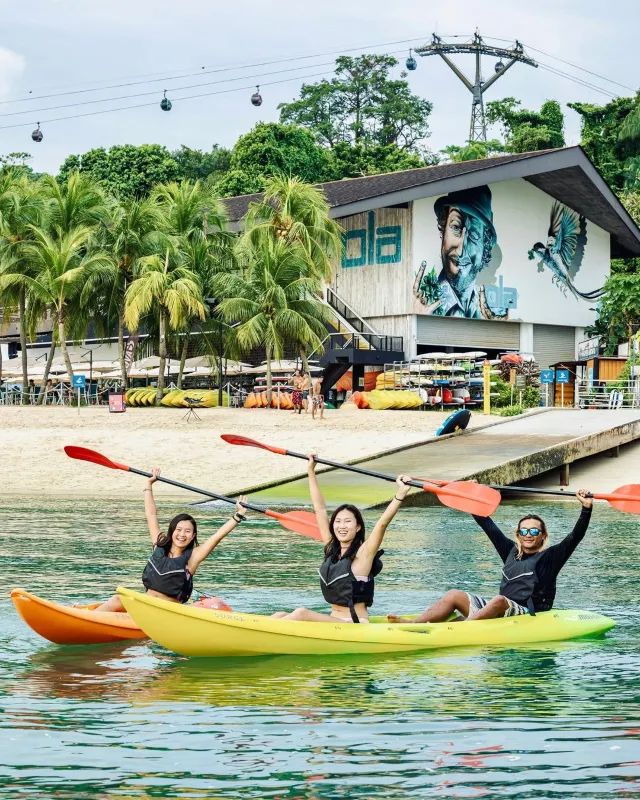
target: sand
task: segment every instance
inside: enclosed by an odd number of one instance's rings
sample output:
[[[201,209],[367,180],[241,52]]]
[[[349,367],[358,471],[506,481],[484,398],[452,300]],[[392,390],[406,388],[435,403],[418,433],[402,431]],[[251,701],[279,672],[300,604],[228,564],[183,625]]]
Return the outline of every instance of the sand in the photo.
[[[264,409],[199,409],[200,421],[185,422],[183,409],[130,408],[123,414],[109,414],[107,407],[71,408],[57,406],[39,407],[0,406],[0,495],[8,497],[97,498],[139,499],[145,484],[144,478],[68,458],[62,446],[71,444],[94,449],[114,460],[146,471],[158,466],[166,477],[217,492],[230,494],[283,477],[296,476],[305,470],[304,462],[252,448],[230,446],[219,439],[222,432],[239,434],[301,452],[315,449],[319,455],[339,461],[375,454],[388,449],[421,442],[430,438],[446,416],[439,412],[358,410],[352,407],[326,412],[324,421],[313,420],[311,415]],[[194,495],[157,483],[155,492],[159,498],[194,499]],[[476,426],[496,419],[474,413],[471,425]]]

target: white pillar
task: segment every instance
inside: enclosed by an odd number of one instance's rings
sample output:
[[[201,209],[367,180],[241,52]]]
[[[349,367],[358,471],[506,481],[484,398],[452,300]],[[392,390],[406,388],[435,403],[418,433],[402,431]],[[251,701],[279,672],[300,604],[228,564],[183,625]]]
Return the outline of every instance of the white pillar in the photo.
[[[575,327],[575,347],[574,358],[578,358],[578,346],[580,342],[584,341],[585,337],[585,332],[584,334],[585,329],[582,327]]]
[[[533,323],[520,322],[520,354],[526,358],[534,356],[533,347]]]

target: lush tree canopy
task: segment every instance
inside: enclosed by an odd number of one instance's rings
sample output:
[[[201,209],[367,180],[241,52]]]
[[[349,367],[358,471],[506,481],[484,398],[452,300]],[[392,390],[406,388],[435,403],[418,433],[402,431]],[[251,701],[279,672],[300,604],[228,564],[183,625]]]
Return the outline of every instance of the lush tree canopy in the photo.
[[[231,151],[215,143],[209,153],[183,145],[179,149],[172,151],[171,156],[178,165],[178,178],[194,181],[209,180],[216,183],[230,170]]]
[[[512,97],[487,103],[487,123],[492,124],[500,123],[505,140],[505,151],[517,153],[555,148],[565,146],[564,133],[564,117],[560,104],[554,100],[545,101],[539,112],[520,108],[521,102]]]

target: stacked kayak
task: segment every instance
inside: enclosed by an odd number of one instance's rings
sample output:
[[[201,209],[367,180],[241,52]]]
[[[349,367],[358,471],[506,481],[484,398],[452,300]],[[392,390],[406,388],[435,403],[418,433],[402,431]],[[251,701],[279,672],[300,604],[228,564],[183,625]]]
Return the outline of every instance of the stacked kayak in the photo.
[[[41,636],[56,644],[74,645],[97,644],[134,639],[147,638],[145,634],[126,612],[98,612],[94,610],[100,603],[79,607],[66,606],[36,596],[23,589],[18,588],[11,591],[11,598],[20,616],[29,627]]]
[[[554,610],[533,616],[525,615],[516,617],[468,622],[409,625],[405,624],[391,624],[383,617],[371,617],[371,624],[301,622],[275,619],[266,616],[206,609],[172,603],[120,587],[117,591],[130,615],[148,636],[168,649],[185,656],[204,657],[254,656],[271,654],[319,655],[400,652],[471,646],[516,645],[567,640],[602,635],[616,624],[609,618],[593,612],[576,610]]]

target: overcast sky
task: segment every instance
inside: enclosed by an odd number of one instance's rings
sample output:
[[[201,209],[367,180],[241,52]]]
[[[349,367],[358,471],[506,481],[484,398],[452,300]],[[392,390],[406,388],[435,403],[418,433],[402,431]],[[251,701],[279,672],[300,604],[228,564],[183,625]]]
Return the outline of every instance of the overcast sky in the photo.
[[[238,0],[228,3],[199,0],[29,0],[1,2],[2,20],[0,47],[0,152],[29,151],[34,157],[32,165],[38,171],[56,172],[68,154],[119,144],[160,143],[170,148],[186,145],[207,150],[215,143],[229,147],[258,121],[278,120],[277,104],[294,99],[305,75],[330,74],[333,55],[217,73],[212,70],[357,48],[352,55],[365,51],[392,52],[404,62],[409,44],[395,44],[366,50],[365,46],[418,38],[426,42],[434,30],[444,37],[472,33],[477,25],[484,36],[516,40],[633,88],[640,85],[637,37],[640,29],[640,3],[636,0],[603,3],[599,0],[486,0],[458,0],[454,3],[405,0],[325,0],[321,3],[289,0]],[[432,102],[430,149],[436,150],[451,143],[463,144],[468,135],[471,96],[440,58],[419,58],[418,70],[408,78],[414,91]],[[517,64],[486,93],[489,100],[511,95],[521,99],[527,107],[538,108],[545,99],[606,103],[610,97],[544,70]],[[531,49],[530,56],[623,95],[632,92],[566,66]],[[260,83],[264,102],[260,109],[250,105],[251,88],[180,102],[180,96],[247,87]],[[142,80],[161,78],[154,83],[17,102],[24,98]],[[142,108],[54,122],[44,120],[137,103],[151,104]],[[46,111],[47,107],[149,92],[145,96]],[[567,111],[567,143],[579,141],[578,117]],[[161,112],[158,104],[166,87],[175,105],[170,113]],[[44,142],[35,145],[29,136],[38,121],[42,123]],[[471,75],[472,57],[462,56],[457,63]],[[493,74],[493,59],[484,59],[485,78]],[[176,89],[206,83],[202,88]]]

